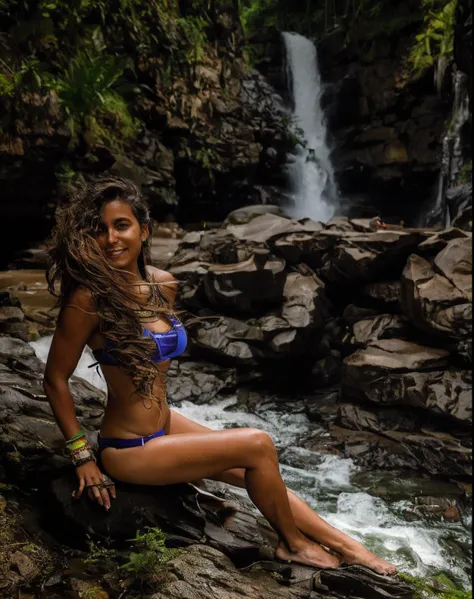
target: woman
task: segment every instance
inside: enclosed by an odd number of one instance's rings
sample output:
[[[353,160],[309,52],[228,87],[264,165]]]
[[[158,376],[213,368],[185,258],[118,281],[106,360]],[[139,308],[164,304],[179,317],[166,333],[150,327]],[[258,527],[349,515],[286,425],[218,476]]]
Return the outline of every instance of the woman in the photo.
[[[326,523],[301,499],[286,488],[280,474],[275,448],[267,433],[252,429],[213,431],[186,418],[167,407],[164,376],[171,358],[183,353],[186,343],[186,332],[173,312],[178,284],[170,274],[148,265],[151,225],[147,207],[134,184],[123,179],[111,178],[90,185],[59,212],[50,247],[52,265],[47,274],[50,291],[58,296],[61,308],[45,371],[44,387],[74,463],[79,481],[78,498],[85,489],[90,497],[108,510],[116,489],[106,473],[115,480],[144,485],[166,485],[208,478],[247,488],[250,497],[276,531],[279,539],[275,557],[321,568],[334,568],[342,563],[366,565],[381,573],[393,574],[397,569],[364,548],[361,544]],[[80,429],[68,384],[86,344],[90,347],[100,364],[108,387],[108,401],[100,431],[98,460]]]

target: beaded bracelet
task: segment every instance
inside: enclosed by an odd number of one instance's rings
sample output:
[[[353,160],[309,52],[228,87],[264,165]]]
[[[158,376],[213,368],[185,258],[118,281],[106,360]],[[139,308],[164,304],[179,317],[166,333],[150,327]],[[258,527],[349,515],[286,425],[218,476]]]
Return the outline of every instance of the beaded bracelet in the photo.
[[[76,453],[71,455],[71,458],[74,466],[78,466],[91,461],[96,462],[96,458],[93,452],[92,446],[88,443],[86,446]]]
[[[93,450],[84,433],[81,431],[66,441],[66,447],[70,453],[73,464],[76,467],[91,461],[97,462]]]
[[[66,445],[79,439],[85,436],[85,434],[83,431],[79,431],[79,432],[68,440],[66,441]]]

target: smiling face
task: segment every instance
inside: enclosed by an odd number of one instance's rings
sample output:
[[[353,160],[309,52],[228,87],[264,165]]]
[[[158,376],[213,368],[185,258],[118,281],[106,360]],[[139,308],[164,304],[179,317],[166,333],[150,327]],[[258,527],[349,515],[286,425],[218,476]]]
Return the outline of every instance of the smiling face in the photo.
[[[149,232],[147,225],[140,225],[131,208],[130,204],[118,199],[106,203],[103,207],[101,217],[96,236],[97,241],[107,260],[116,268],[139,274],[138,267],[138,258],[142,250],[142,244],[148,238]]]

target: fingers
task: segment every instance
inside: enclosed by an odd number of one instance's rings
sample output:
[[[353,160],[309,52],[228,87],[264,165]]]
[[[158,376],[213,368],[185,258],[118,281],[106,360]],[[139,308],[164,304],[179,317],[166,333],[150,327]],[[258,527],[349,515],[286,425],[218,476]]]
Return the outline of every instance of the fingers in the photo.
[[[111,506],[111,498],[116,498],[116,490],[113,482],[106,474],[102,474],[100,480],[96,477],[91,478],[90,482],[86,480],[84,487],[87,489],[87,494],[90,499],[97,502],[107,510],[109,510]]]
[[[107,489],[112,498],[115,499],[116,499],[117,496],[116,493],[115,485],[113,485]]]
[[[103,505],[107,511],[110,509],[111,505],[111,499],[109,495],[108,490],[104,488],[100,490],[101,496],[101,501],[102,501],[101,505]]]
[[[84,477],[80,477],[79,480],[79,487],[77,492],[73,492],[73,497],[76,497],[74,498],[79,499],[81,496],[84,490],[85,486],[85,481]]]
[[[76,470],[79,481],[79,487],[77,492],[73,490],[72,497],[78,500],[86,489],[88,498],[109,510],[111,506],[111,498],[116,499],[116,491],[114,481],[105,474],[102,473],[94,462],[90,462],[78,467]]]

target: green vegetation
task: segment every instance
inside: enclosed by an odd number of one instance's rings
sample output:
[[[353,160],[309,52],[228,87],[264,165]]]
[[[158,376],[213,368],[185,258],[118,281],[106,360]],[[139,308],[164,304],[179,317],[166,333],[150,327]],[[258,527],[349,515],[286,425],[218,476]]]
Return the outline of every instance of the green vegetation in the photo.
[[[290,0],[240,0],[240,14],[242,24],[247,35],[250,35],[264,27],[274,27],[279,30],[290,31],[296,31],[310,35],[319,32],[324,21],[324,8],[321,8],[321,3],[314,0],[306,0],[300,3],[291,2]]]
[[[149,80],[146,76],[139,80],[143,64],[153,64],[170,88],[176,76],[194,77],[196,65],[204,60],[208,42],[207,32],[212,26],[212,17],[217,0],[194,0],[182,13],[178,0],[40,0],[31,3],[21,0],[0,0],[0,13],[2,56],[0,63],[0,101],[6,117],[2,118],[2,130],[6,132],[15,124],[7,119],[21,103],[25,93],[34,91],[44,95],[52,92],[57,95],[71,133],[71,147],[83,146],[92,148],[106,144],[113,151],[122,151],[136,135],[140,128],[134,109],[140,98],[155,93],[148,85]]]
[[[130,114],[124,97],[121,93],[122,76],[126,63],[123,59],[108,55],[103,55],[99,52],[92,54],[86,51],[81,51],[71,61],[64,74],[57,79],[54,85],[68,117],[68,124],[71,132],[73,144],[77,143],[80,133],[91,147],[110,140],[110,128],[104,122],[108,119],[115,134],[112,140],[114,145],[133,136],[136,132],[138,126]]]
[[[296,5],[292,0],[240,0],[242,23],[248,38],[265,27],[273,27],[279,30],[294,31],[311,36],[320,37],[336,29],[343,32],[346,44],[353,43],[360,45],[359,49],[370,60],[373,47],[371,41],[378,37],[391,35],[409,27],[413,31],[414,43],[408,54],[406,62],[406,78],[422,73],[425,69],[434,66],[440,58],[452,59],[454,38],[455,13],[458,0],[415,0],[400,7],[398,0],[327,0],[323,3],[316,0],[306,0]]]
[[[457,177],[459,185],[460,184],[472,184],[472,161],[470,161],[463,165],[459,172]]]
[[[208,24],[202,17],[192,17],[185,17],[177,19],[177,25],[180,31],[182,32],[187,43],[183,44],[180,48],[180,54],[187,64],[194,66],[203,60],[205,52],[205,44],[208,40],[205,31]]]
[[[472,599],[472,591],[464,591],[457,589],[455,584],[444,574],[439,574],[429,580],[424,580],[401,573],[397,575],[414,589],[414,599]]]
[[[89,539],[88,545],[89,549],[87,556],[84,560],[84,564],[88,566],[88,570],[105,582],[113,587],[120,586],[125,573],[135,581],[140,588],[151,583],[163,582],[166,578],[166,572],[165,565],[180,553],[180,550],[166,547],[166,535],[158,528],[147,527],[142,531],[137,531],[136,536],[128,541],[132,546],[128,552],[112,548],[110,539],[106,540],[105,544],[97,543]]]
[[[195,152],[194,158],[200,163],[203,168],[206,169],[212,176],[212,170],[218,170],[220,163],[220,158],[218,154],[210,148],[204,146]]]
[[[120,568],[140,580],[145,582],[158,580],[163,577],[164,571],[163,566],[169,561],[179,554],[179,550],[166,548],[166,536],[160,529],[156,528],[147,527],[145,532],[138,531],[134,539],[130,539],[134,546],[135,551],[130,552],[127,562],[123,564]]]
[[[454,37],[455,15],[457,0],[452,0],[441,2],[434,0],[422,0],[422,5],[427,13],[424,18],[424,26],[423,31],[416,36],[416,41],[411,50],[408,60],[414,72],[419,73],[432,66],[440,58],[451,59],[453,55]]]
[[[334,0],[322,2],[315,0],[305,0],[297,4],[291,0],[240,0],[240,10],[242,23],[247,35],[251,35],[264,27],[274,27],[279,30],[293,31],[312,36],[320,36],[339,27],[346,33],[347,40],[351,39],[354,31],[363,26],[365,36],[374,37],[396,31],[402,26],[421,20],[420,0],[414,0],[409,12],[401,12],[397,0]]]

